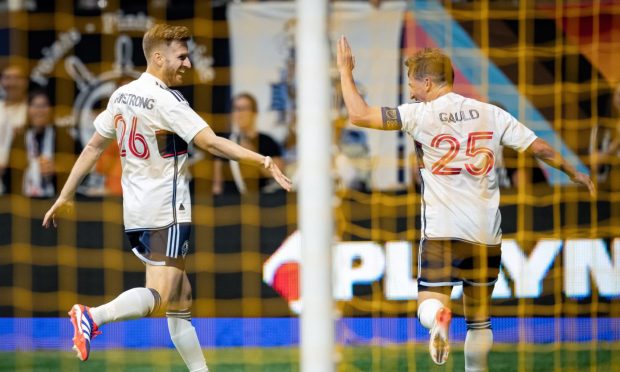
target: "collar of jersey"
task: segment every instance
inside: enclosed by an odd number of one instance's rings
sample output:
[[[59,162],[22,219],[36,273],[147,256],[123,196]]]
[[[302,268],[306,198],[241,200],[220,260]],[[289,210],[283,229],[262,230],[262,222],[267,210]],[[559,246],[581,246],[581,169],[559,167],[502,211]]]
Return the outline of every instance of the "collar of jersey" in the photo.
[[[141,79],[146,79],[151,80],[165,89],[168,89],[167,85],[162,81],[158,78],[151,74],[147,72],[143,72],[140,78]]]
[[[450,97],[454,97],[455,93],[452,91],[451,91],[429,102],[437,103],[447,99],[447,100],[451,100],[452,98]]]

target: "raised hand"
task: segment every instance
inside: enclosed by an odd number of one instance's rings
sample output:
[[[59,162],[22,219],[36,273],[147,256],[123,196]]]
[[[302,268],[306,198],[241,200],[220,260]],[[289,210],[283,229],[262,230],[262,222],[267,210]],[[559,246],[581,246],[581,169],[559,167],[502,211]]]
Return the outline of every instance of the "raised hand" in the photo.
[[[292,183],[290,179],[284,175],[274,162],[271,157],[267,156],[264,161],[264,167],[269,171],[271,175],[281,187],[287,191],[291,191],[292,187]]]
[[[337,66],[340,73],[346,72],[350,72],[354,69],[355,65],[355,58],[353,57],[351,49],[345,36],[341,36],[338,41],[337,54]]]

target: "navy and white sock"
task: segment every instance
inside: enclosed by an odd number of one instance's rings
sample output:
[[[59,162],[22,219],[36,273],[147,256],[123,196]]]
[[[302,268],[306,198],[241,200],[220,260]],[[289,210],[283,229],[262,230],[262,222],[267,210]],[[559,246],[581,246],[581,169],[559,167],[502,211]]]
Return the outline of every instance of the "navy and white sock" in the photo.
[[[174,344],[190,372],[208,372],[208,368],[194,327],[191,322],[191,315],[189,309],[176,311],[171,310],[166,312],[168,323],[169,333]]]
[[[491,328],[491,322],[489,318],[481,321],[466,321],[467,327],[467,333],[465,343],[465,372],[483,372],[488,370],[488,356],[493,344],[493,336]]]

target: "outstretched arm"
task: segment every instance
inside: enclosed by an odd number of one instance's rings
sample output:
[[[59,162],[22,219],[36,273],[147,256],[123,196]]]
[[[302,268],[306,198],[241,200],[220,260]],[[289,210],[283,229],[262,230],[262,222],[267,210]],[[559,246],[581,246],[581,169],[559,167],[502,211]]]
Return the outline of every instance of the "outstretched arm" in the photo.
[[[199,147],[217,156],[244,163],[250,164],[267,169],[271,175],[278,183],[283,188],[290,192],[292,183],[280,170],[271,157],[262,155],[247,149],[225,138],[217,136],[210,127],[205,127],[194,137],[193,142]]]
[[[545,141],[539,138],[538,138],[528,147],[527,151],[539,159],[551,166],[562,171],[568,175],[573,182],[586,186],[594,197],[596,193],[594,185],[589,176],[576,170],[572,165],[565,161],[566,160]]]
[[[48,211],[45,216],[42,225],[49,228],[50,223],[56,226],[55,215],[61,208],[69,206],[75,194],[77,188],[84,178],[92,169],[100,157],[111,141],[111,139],[106,138],[95,132],[86,146],[81,153],[73,167],[65,184],[62,189],[58,198],[52,207]]]
[[[359,93],[353,78],[353,72],[355,61],[350,47],[345,37],[342,35],[338,41],[337,54],[337,66],[340,73],[342,94],[348,113],[351,123],[357,126],[375,129],[386,130],[400,130],[402,126],[397,108],[379,107],[372,107],[367,105],[363,98]]]

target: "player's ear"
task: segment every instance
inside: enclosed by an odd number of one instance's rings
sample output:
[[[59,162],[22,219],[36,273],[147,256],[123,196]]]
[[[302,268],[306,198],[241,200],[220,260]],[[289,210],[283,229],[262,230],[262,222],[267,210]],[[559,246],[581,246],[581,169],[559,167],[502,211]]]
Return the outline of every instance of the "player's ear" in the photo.
[[[429,91],[431,89],[432,85],[432,79],[429,77],[425,77],[424,79],[425,87],[426,91]]]
[[[161,67],[163,63],[164,59],[164,57],[160,50],[155,50],[152,54],[152,56],[151,57],[156,66]]]

